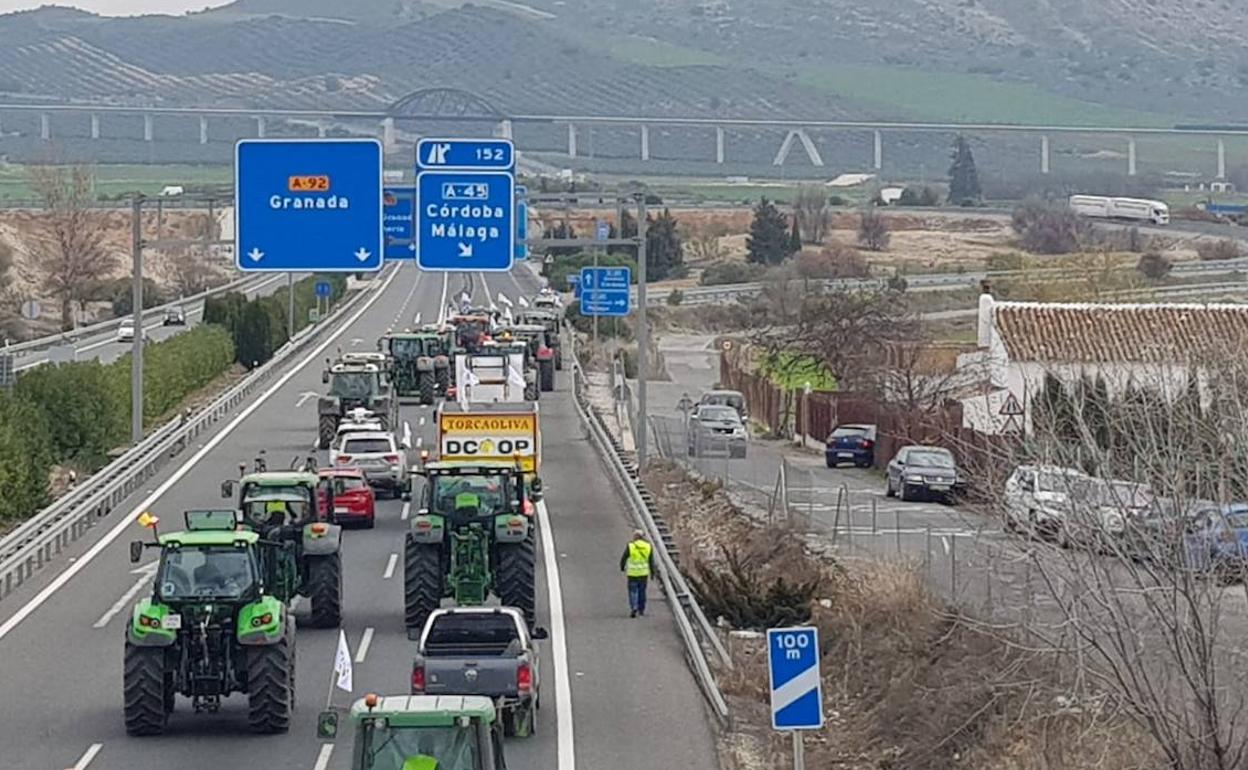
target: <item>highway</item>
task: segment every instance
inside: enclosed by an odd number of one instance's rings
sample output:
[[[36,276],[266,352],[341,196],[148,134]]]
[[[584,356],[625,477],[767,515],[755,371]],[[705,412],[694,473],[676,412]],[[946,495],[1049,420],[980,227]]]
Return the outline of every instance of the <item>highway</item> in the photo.
[[[100,333],[86,336],[65,344],[74,349],[74,360],[95,359],[107,364],[131,351],[131,342],[118,342],[114,326]],[[201,321],[205,302],[201,299],[189,301],[183,305],[187,322],[185,326],[163,326],[163,316],[145,322],[144,327],[150,340],[154,342],[166,339],[193,327]],[[267,296],[287,287],[286,274],[258,276],[241,291],[248,297]],[[48,362],[52,353],[50,348],[43,348],[15,357],[15,370],[21,371],[33,368]]]
[[[309,350],[250,403],[153,478],[120,509],[0,605],[0,764],[7,770],[138,770],[168,768],[256,767],[325,770],[349,767],[349,729],[331,745],[315,738],[315,716],[329,694],[337,631],[301,628],[298,633],[297,712],[289,735],[255,736],[247,733],[244,696],[228,698],[219,714],[192,714],[182,698],[163,737],[128,738],[122,723],[122,641],[131,606],[151,583],[127,561],[126,543],[148,534],[133,522],[144,509],[163,517],[167,529],[179,524],[183,509],[220,505],[219,483],[265,448],[272,467],[312,452],[316,424],[315,400],[304,396],[321,390],[320,362],[333,347],[368,350],[386,329],[434,318],[465,280],[463,276],[419,272],[411,266],[386,274],[380,288],[329,337]],[[605,480],[600,460],[586,439],[571,402],[569,372],[563,372],[556,391],[541,399],[546,501],[539,507],[538,623],[552,632],[542,649],[543,694],[535,737],[507,742],[508,768],[549,770],[667,768],[711,769],[718,766],[714,734],[665,604],[652,594],[653,613],[631,621],[616,561],[631,528],[624,507]],[[397,500],[379,501],[377,528],[346,532],[344,625],[355,661],[355,693],[333,693],[339,706],[369,691],[406,693],[412,653],[402,623],[402,542],[409,506]],[[509,275],[470,276],[474,291],[515,297],[536,291],[536,278],[522,268]],[[433,445],[433,410],[405,404],[402,415],[420,447]]]

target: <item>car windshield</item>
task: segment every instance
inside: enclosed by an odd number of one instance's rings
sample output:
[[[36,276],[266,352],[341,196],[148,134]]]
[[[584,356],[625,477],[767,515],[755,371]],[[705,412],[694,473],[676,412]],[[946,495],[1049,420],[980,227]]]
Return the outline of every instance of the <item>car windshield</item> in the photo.
[[[1038,477],[1038,488],[1041,492],[1066,494],[1079,499],[1096,498],[1096,484],[1092,479],[1072,473],[1041,473]]]
[[[395,451],[393,445],[389,438],[359,438],[351,437],[344,441],[342,451],[347,454],[382,454]]]
[[[743,406],[744,400],[742,396],[731,394],[713,394],[703,396],[702,403],[706,404],[723,405],[730,406],[735,409]]]
[[[426,756],[437,760],[437,770],[481,770],[477,747],[477,733],[475,727],[386,727],[374,725],[365,729],[364,740],[360,741],[364,755],[358,765],[364,770],[403,770],[405,762],[412,757]]]
[[[253,484],[246,486],[243,493],[243,517],[254,526],[274,526],[303,521],[308,512],[311,501],[311,490],[303,486],[261,486]]]
[[[167,550],[161,564],[158,582],[161,598],[167,600],[198,598],[236,599],[248,592],[255,582],[252,558],[247,550],[232,546],[191,547],[171,548]]]
[[[699,409],[697,414],[699,419],[704,420],[739,422],[739,418],[737,413],[733,408],[725,406],[705,405]]]
[[[431,497],[433,512],[442,515],[450,515],[461,509],[473,509],[478,517],[513,511],[516,495],[509,477],[499,476],[438,476],[433,479]]]
[[[932,450],[912,450],[907,457],[906,463],[913,466],[943,468],[954,468],[955,464],[952,455],[947,452]]]
[[[409,338],[400,338],[391,340],[391,351],[397,357],[413,357],[437,355],[439,346],[437,339]]]
[[[425,638],[426,652],[433,655],[442,654],[463,654],[463,644],[486,645],[499,649],[507,647],[518,635],[515,621],[508,614],[482,613],[454,613],[438,617]]]
[[[333,374],[330,396],[359,399],[369,398],[375,395],[377,391],[377,374],[373,372],[339,372]]]
[[[333,483],[335,494],[344,494],[342,493],[363,489],[367,487],[366,481],[362,477],[348,476],[336,476]]]
[[[1104,489],[1107,505],[1118,506],[1125,508],[1138,509],[1148,508],[1154,501],[1154,496],[1151,490],[1145,485],[1126,482],[1109,482]]]

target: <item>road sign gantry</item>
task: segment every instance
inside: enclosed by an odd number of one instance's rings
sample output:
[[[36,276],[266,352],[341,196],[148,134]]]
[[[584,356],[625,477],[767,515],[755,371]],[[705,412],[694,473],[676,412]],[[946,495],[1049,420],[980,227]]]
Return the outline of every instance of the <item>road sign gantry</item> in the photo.
[[[241,139],[235,147],[235,256],[238,269],[249,272],[276,272],[375,271],[381,269],[384,246],[382,170],[384,157],[381,142],[372,139]]]

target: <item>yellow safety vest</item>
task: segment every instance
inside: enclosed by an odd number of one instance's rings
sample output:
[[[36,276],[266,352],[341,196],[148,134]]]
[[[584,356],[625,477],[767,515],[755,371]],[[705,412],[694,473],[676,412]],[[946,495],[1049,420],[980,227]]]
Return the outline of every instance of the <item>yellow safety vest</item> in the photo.
[[[402,770],[438,770],[439,764],[435,758],[425,755],[419,755],[406,758]]]
[[[628,558],[626,564],[626,576],[631,577],[650,577],[650,556],[653,548],[649,543],[643,540],[636,540],[629,543],[628,548]]]

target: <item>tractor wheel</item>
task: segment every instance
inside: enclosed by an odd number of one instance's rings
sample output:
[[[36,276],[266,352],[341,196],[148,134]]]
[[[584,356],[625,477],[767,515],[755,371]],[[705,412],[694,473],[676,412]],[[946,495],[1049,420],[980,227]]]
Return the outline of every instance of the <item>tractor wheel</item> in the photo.
[[[430,614],[440,606],[444,591],[444,578],[442,564],[442,550],[439,544],[424,544],[408,539],[405,545],[404,564],[405,626],[410,629],[420,629]]]
[[[308,576],[309,588],[308,595],[311,601],[311,613],[310,626],[316,628],[335,628],[341,624],[342,586],[341,552],[327,555],[308,558]]]
[[[550,392],[554,390],[555,386],[555,368],[553,360],[544,360],[539,363],[540,390],[546,392]]]
[[[526,383],[524,394],[525,401],[538,401],[540,398],[540,390],[536,383]]]
[[[294,702],[294,635],[288,631],[278,642],[268,645],[247,648],[247,659],[249,714],[250,727],[254,733],[288,733]]]
[[[161,735],[167,723],[165,664],[166,650],[161,647],[141,647],[127,643],[125,647],[123,683],[124,689],[124,720],[127,733],[136,736]]]
[[[555,370],[562,371],[564,367],[563,364],[563,359],[561,351],[557,349],[555,353]]]
[[[337,429],[337,416],[330,414],[323,414],[319,416],[318,435],[318,448],[323,450],[329,448],[335,436]]]
[[[420,403],[426,405],[433,405],[435,397],[435,379],[432,372],[423,372],[419,374],[419,391]]]
[[[450,386],[450,371],[449,367],[442,367],[435,370],[435,381],[439,393],[444,397],[448,391]]]
[[[496,594],[504,606],[514,607],[522,611],[530,629],[535,624],[535,543],[530,540],[520,543],[506,543],[497,545]]]

